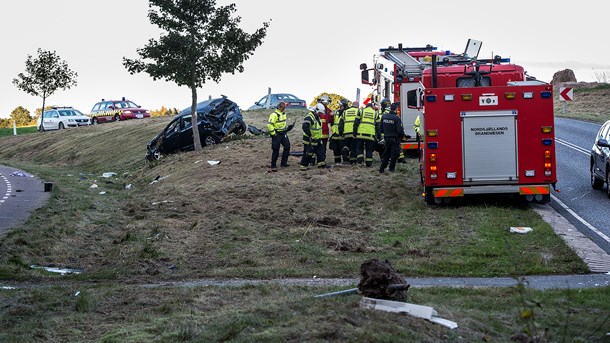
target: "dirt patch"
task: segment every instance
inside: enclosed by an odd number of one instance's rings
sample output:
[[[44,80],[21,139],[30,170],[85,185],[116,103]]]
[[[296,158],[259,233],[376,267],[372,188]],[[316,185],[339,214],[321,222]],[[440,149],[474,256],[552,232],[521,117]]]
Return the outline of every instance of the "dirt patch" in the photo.
[[[361,266],[361,279],[358,288],[360,293],[367,297],[381,299],[400,301],[406,301],[408,285],[406,279],[394,271],[390,260],[381,261],[377,259],[372,259],[364,262]],[[394,285],[407,285],[404,287],[394,287]]]

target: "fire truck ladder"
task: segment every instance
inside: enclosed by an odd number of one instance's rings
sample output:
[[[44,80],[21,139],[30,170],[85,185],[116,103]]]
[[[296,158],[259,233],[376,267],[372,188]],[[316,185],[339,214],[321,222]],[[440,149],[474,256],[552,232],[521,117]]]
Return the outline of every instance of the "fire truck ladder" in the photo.
[[[401,73],[403,77],[421,77],[422,75],[423,67],[420,62],[419,62],[408,54],[408,53],[402,50],[384,50],[384,56],[389,60],[396,64],[400,68],[402,72]]]

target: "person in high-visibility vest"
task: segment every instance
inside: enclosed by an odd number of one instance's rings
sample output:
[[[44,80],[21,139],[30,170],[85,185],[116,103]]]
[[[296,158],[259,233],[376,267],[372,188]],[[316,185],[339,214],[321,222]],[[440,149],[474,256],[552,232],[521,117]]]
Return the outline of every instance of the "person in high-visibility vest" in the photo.
[[[332,126],[334,118],[332,110],[328,107],[330,104],[330,99],[327,95],[323,95],[318,101],[318,103],[323,105],[325,110],[324,112],[319,114],[322,125],[322,144],[326,151],[328,141],[330,136],[330,127]]]
[[[332,149],[334,157],[334,164],[348,163],[349,157],[343,154],[344,138],[339,132],[339,127],[343,117],[343,113],[348,106],[348,102],[346,99],[342,99],[339,103],[339,108],[334,114],[331,128],[330,147]]]
[[[368,104],[360,113],[355,120],[354,126],[354,130],[356,133],[357,142],[356,151],[357,163],[361,165],[364,161],[367,167],[371,167],[373,162],[373,151],[376,141],[377,111],[373,108],[372,104]]]
[[[286,115],[285,111],[286,107],[286,102],[280,102],[274,112],[270,114],[268,121],[267,130],[272,140],[272,146],[271,169],[273,171],[277,171],[277,162],[281,145],[283,148],[280,166],[283,167],[288,167],[288,159],[290,151],[290,143],[287,132],[291,130],[293,126],[288,126],[286,120]]]
[[[420,132],[421,129],[420,128],[421,121],[420,120],[420,116],[418,115],[415,120],[413,127],[414,130],[417,136],[416,135],[418,142],[419,140],[421,135]]]
[[[319,104],[315,107],[310,108],[310,111],[303,120],[302,126],[303,132],[303,143],[304,147],[303,154],[300,165],[300,170],[307,170],[311,160],[316,156],[317,162],[317,168],[325,168],[326,150],[321,144],[322,136],[322,124],[320,118],[320,113],[324,113],[325,110],[323,104]]]
[[[357,158],[356,150],[357,146],[357,142],[356,137],[357,132],[354,129],[354,124],[356,119],[359,115],[360,111],[358,107],[360,103],[354,101],[351,107],[348,107],[343,113],[342,120],[340,124],[339,129],[340,134],[344,137],[344,146],[343,148],[344,154],[349,154],[349,161],[350,165],[356,164]]]

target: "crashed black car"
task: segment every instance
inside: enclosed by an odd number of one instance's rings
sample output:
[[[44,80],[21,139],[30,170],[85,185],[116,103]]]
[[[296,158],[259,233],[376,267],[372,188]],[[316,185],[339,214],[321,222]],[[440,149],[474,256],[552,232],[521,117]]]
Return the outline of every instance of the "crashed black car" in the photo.
[[[204,146],[220,143],[222,139],[233,133],[238,134],[242,134],[246,132],[247,127],[244,121],[238,105],[224,96],[208,100],[198,103],[196,109],[199,133],[203,147]],[[182,151],[194,150],[194,144],[192,130],[192,120],[191,109],[190,107],[183,110],[156,136],[147,144],[147,150],[146,159],[151,160],[160,159],[162,155]]]

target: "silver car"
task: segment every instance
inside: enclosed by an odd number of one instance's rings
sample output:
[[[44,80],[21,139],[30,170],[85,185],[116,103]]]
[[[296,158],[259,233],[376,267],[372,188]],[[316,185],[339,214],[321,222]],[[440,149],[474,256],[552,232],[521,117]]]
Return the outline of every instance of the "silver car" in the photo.
[[[604,188],[604,183],[607,185],[606,190],[608,196],[610,199],[610,121],[608,121],[603,124],[598,133],[594,144],[591,151],[590,172],[591,170],[591,182],[592,188],[598,190]]]
[[[89,126],[90,121],[89,117],[77,110],[71,107],[55,107],[49,110],[44,111],[37,121],[37,127],[40,132],[51,130],[59,130],[71,127]]]

